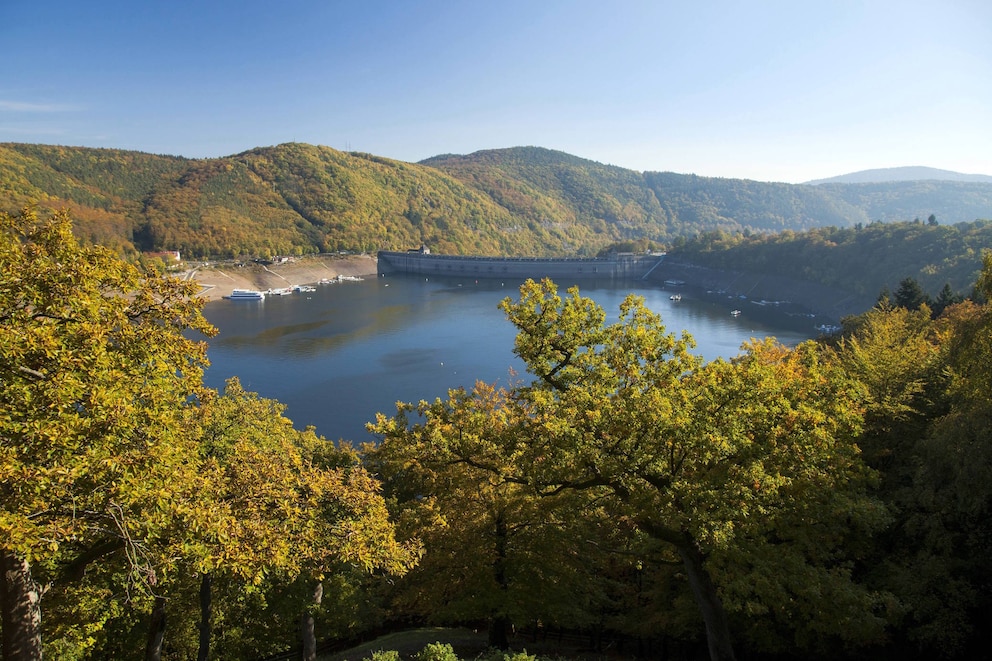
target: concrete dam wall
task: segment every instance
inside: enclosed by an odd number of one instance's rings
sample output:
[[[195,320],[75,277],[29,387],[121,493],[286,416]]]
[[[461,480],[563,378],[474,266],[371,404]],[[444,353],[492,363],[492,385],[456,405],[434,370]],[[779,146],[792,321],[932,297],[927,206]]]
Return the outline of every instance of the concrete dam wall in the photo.
[[[621,254],[607,258],[509,258],[436,255],[419,251],[401,252],[379,251],[378,256],[378,270],[380,274],[399,273],[432,276],[446,276],[480,278],[532,278],[536,280],[547,277],[553,279],[643,279],[665,256],[657,254]]]

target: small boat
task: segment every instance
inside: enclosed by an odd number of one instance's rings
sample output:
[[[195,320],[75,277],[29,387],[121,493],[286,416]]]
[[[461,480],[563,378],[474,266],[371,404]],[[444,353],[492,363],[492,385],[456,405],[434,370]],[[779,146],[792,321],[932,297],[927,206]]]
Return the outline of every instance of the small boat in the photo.
[[[681,294],[674,294],[670,296],[670,300],[673,301],[679,301],[683,300]]]
[[[739,316],[742,314],[741,310],[737,309],[735,309],[731,311],[731,315],[735,317]]]
[[[306,285],[296,285],[291,289],[295,292],[300,293],[304,293],[315,292],[316,288],[312,286]]]
[[[280,296],[289,295],[293,292],[288,288],[276,288],[268,290],[267,295],[276,295]]]
[[[231,300],[263,300],[265,296],[264,292],[256,290],[238,289],[233,289],[231,295],[225,297]]]

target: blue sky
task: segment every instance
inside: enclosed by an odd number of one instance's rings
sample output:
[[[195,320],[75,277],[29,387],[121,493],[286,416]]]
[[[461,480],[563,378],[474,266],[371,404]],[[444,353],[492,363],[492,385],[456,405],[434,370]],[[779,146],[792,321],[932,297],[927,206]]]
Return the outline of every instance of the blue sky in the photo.
[[[798,182],[871,168],[919,165],[992,175],[992,3],[987,0],[748,0],[680,0],[320,1],[0,0],[0,141],[108,147],[196,157],[225,156],[259,146],[299,141],[415,162],[433,155],[533,144],[628,168],[774,181]]]

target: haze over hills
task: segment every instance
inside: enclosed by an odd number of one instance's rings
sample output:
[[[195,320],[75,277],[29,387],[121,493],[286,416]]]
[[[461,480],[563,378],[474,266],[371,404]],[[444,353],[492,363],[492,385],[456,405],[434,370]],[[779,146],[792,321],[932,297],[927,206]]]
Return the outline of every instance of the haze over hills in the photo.
[[[233,257],[352,250],[406,249],[426,244],[438,253],[505,255],[588,255],[617,242],[652,241],[665,245],[709,231],[766,233],[828,226],[849,227],[878,220],[910,220],[934,215],[942,225],[992,217],[992,183],[929,180],[872,184],[793,185],[662,172],[642,172],[602,164],[562,152],[535,147],[488,150],[466,155],[443,155],[416,164],[302,143],[288,143],[215,159],[191,159],[120,150],[0,143],[0,204],[9,212],[33,202],[44,208],[69,207],[83,239],[113,246],[125,253],[154,250],[179,250],[191,257]]]
[[[913,181],[950,181],[992,183],[992,176],[980,174],[965,174],[952,171],[920,166],[899,167],[865,170],[833,177],[804,182],[809,185],[817,185],[827,183],[879,183]]]

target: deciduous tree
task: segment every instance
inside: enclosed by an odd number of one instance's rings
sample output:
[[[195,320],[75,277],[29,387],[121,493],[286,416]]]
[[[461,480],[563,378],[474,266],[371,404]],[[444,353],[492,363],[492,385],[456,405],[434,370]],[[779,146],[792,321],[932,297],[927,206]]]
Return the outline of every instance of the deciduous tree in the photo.
[[[401,517],[424,539],[425,554],[420,566],[398,585],[395,602],[407,612],[417,613],[437,623],[488,620],[490,646],[506,649],[511,624],[537,621],[582,626],[596,620],[603,601],[602,579],[592,568],[596,561],[596,508],[563,507],[567,493],[556,499],[542,498],[519,477],[527,421],[509,399],[510,392],[479,382],[472,391],[452,390],[446,400],[401,405],[395,417],[380,415],[369,430],[381,436],[381,443],[365,447],[365,465],[383,477],[388,493],[403,513]]]
[[[871,596],[853,585],[841,562],[839,542],[854,529],[866,532],[881,521],[881,507],[864,494],[869,475],[861,462],[854,439],[860,427],[860,411],[843,375],[822,362],[813,343],[788,350],[770,341],[749,344],[740,357],[703,364],[691,354],[692,338],[666,334],[660,318],[634,296],[622,303],[619,322],[606,326],[604,312],[574,289],[563,300],[552,282],[524,284],[519,302],[504,301],[503,308],[519,330],[515,350],[537,379],[519,393],[532,421],[524,461],[529,479],[545,493],[569,488],[591,490],[644,532],[677,552],[704,622],[712,658],[734,658],[726,609],[758,609],[794,628],[832,630],[837,636],[867,636],[877,632],[879,621],[867,615]],[[806,580],[838,596],[829,613],[806,601],[803,613],[820,621],[814,626],[793,615],[804,600],[798,587]],[[864,614],[864,628],[856,631],[844,625],[856,613]]]
[[[186,428],[197,449],[197,477],[189,483],[184,507],[177,510],[173,530],[162,538],[163,557],[174,558],[180,584],[200,576],[200,658],[206,658],[210,641],[213,578],[252,587],[270,583],[310,582],[310,596],[322,591],[318,583],[344,566],[401,575],[417,560],[417,544],[398,542],[377,482],[359,463],[357,454],[346,446],[338,447],[315,434],[314,429],[296,430],[284,415],[284,405],[243,389],[237,379],[231,379],[222,394],[206,393],[199,406],[189,411]],[[303,618],[313,647],[313,625]]]
[[[0,555],[3,560],[2,599],[4,659],[38,658],[41,648],[40,626],[41,598],[47,583],[79,571],[102,554],[123,549],[141,580],[153,580],[154,569],[141,554],[142,543],[162,522],[158,505],[169,500],[173,487],[183,480],[166,478],[173,470],[182,475],[184,442],[179,427],[183,412],[202,391],[203,344],[186,338],[182,332],[191,328],[211,332],[200,313],[202,302],[193,296],[195,285],[168,278],[146,276],[102,247],[81,248],[72,234],[70,218],[63,212],[43,221],[30,209],[16,215],[0,214]]]
[[[318,582],[345,566],[400,574],[415,561],[416,547],[397,542],[377,481],[359,465],[357,454],[318,437],[313,430],[295,431],[279,404],[244,391],[235,381],[222,396],[203,387],[204,345],[183,335],[189,329],[212,333],[200,313],[202,302],[194,296],[195,284],[143,273],[104,249],[79,247],[65,213],[43,221],[30,210],[16,216],[0,215],[0,548],[4,571],[0,585],[5,660],[37,658],[41,655],[41,598],[46,588],[77,578],[93,563],[113,558],[162,615],[161,598],[193,576],[201,579],[204,613],[211,609],[211,581],[218,576],[256,586],[276,576],[288,583],[299,577],[310,579],[310,595]],[[155,658],[168,631],[156,624],[149,639],[147,657]],[[202,618],[201,651],[210,640],[209,618]],[[114,571],[107,571],[105,584],[127,585]]]
[[[910,607],[904,631],[912,647],[942,658],[971,658],[992,644],[992,635],[984,624],[992,615],[992,555],[989,550],[992,533],[989,515],[992,510],[992,405],[992,306],[966,303],[952,307],[941,321],[939,393],[944,405],[930,416],[928,428],[914,437],[915,442],[907,459],[912,468],[901,495],[900,547],[893,549],[886,563],[894,590]],[[988,301],[992,295],[992,253],[986,252],[977,287]]]
[[[883,508],[864,493],[872,474],[862,464],[854,441],[862,423],[856,395],[839,371],[821,360],[817,346],[807,343],[791,351],[770,341],[747,345],[741,357],[704,364],[691,353],[693,339],[666,334],[660,318],[634,296],[622,303],[618,322],[606,325],[604,311],[574,289],[563,299],[551,281],[523,284],[519,301],[505,300],[501,305],[518,330],[515,349],[535,379],[487,404],[486,388],[452,399],[449,404],[421,405],[424,422],[411,428],[403,415],[386,424],[380,417],[379,428],[390,441],[412,443],[403,471],[442,453],[446,462],[492,473],[500,483],[523,484],[547,500],[570,494],[562,505],[580,509],[594,505],[654,541],[654,546],[679,560],[705,626],[712,659],[734,659],[730,614],[743,613],[773,622],[775,632],[789,631],[810,648],[823,642],[823,631],[840,638],[861,639],[877,634],[882,622],[871,613],[874,596],[853,582],[842,542],[852,533],[867,535],[885,518]],[[452,424],[463,412],[485,409],[484,425]],[[831,595],[828,608],[817,595]],[[513,420],[509,429],[493,422]],[[766,636],[759,643],[773,649]]]

